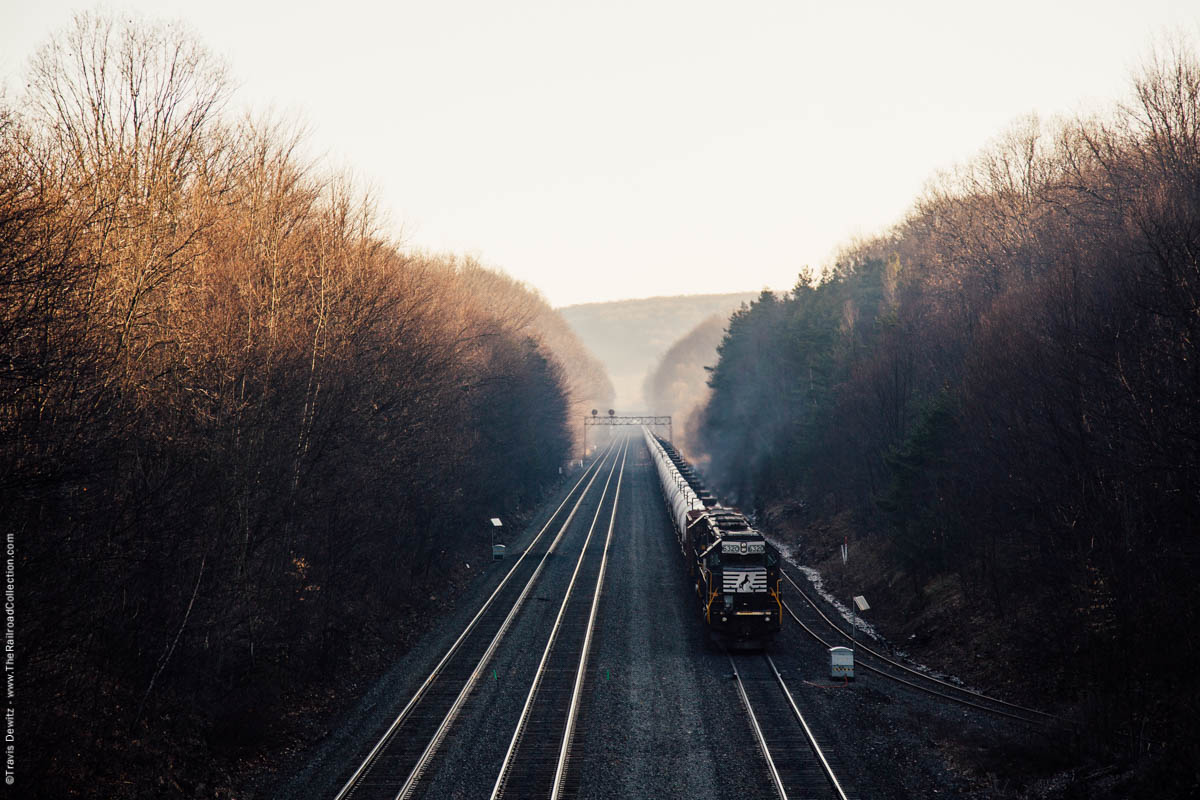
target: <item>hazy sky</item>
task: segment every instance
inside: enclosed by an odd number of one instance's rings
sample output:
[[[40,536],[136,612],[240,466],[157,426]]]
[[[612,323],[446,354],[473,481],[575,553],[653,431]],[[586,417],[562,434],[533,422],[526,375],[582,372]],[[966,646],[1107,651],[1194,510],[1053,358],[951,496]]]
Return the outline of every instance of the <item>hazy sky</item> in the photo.
[[[314,148],[369,180],[408,246],[470,253],[540,288],[555,305],[650,295],[790,288],[803,265],[820,266],[850,236],[877,232],[897,219],[933,173],[968,157],[1018,117],[1033,111],[1050,116],[1103,108],[1126,93],[1129,75],[1156,37],[1172,30],[1200,34],[1200,0],[870,1],[711,2],[662,0],[593,3],[499,0],[283,2],[139,0],[104,7],[186,21],[212,50],[226,59],[240,87],[238,106],[296,112],[310,124]],[[13,98],[29,55],[82,4],[52,0],[0,0],[0,75]]]

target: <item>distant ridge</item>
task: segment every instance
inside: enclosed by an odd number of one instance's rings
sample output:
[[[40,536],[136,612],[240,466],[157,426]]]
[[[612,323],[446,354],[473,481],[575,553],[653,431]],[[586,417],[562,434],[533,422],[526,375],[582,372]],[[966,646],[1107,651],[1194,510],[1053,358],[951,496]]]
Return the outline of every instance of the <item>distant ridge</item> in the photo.
[[[655,367],[659,359],[673,344],[706,318],[714,314],[725,316],[759,296],[761,291],[735,293],[668,296],[572,305],[557,309],[591,352],[603,362],[616,389],[618,410],[631,413],[656,411],[643,406],[642,386],[646,373]]]
[[[556,307],[556,311],[572,313],[607,307],[634,307],[650,305],[678,306],[699,305],[710,303],[721,305],[732,299],[738,302],[748,302],[758,297],[762,290],[744,292],[697,294],[665,295],[609,301],[603,301],[573,304]]]

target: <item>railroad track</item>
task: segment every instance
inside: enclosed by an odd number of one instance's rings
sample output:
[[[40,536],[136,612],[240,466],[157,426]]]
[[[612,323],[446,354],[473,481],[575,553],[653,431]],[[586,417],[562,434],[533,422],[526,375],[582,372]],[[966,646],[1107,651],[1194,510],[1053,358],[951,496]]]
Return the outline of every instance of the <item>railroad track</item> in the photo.
[[[491,795],[491,799],[547,797],[553,800],[576,793],[577,787],[568,771],[582,692],[588,671],[587,664],[617,512],[629,440],[626,438],[603,543],[592,540],[597,524],[601,522],[605,501],[598,507],[539,663]]]
[[[739,694],[775,789],[782,800],[793,798],[847,800],[847,796],[831,764],[802,715],[773,660],[765,653],[757,657],[744,657],[742,671],[738,667],[738,660],[727,653]]]
[[[1038,726],[1056,723],[1067,724],[1066,720],[1042,711],[996,698],[959,686],[903,664],[879,652],[846,632],[823,612],[820,607],[801,587],[786,570],[782,570],[783,576],[805,603],[799,614],[789,603],[783,603],[784,611],[813,638],[827,648],[835,645],[816,632],[815,628],[822,625],[832,628],[839,637],[837,644],[852,643],[855,651],[855,669],[862,669],[926,694],[941,698],[976,710]]]
[[[549,555],[554,552],[604,467],[611,460],[609,476],[616,464],[617,448],[614,444],[589,465],[485,602],[336,795],[334,800],[394,800],[410,796],[431,762],[452,723],[541,574]],[[546,535],[559,520],[562,524],[552,538]]]

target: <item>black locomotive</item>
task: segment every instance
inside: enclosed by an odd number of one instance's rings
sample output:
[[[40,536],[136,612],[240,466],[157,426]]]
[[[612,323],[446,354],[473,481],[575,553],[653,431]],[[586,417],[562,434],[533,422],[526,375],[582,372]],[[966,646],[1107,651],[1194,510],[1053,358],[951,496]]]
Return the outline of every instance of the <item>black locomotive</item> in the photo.
[[[706,489],[694,468],[683,459],[671,444],[644,429],[644,436],[655,466],[681,549],[687,562],[703,614],[703,620],[713,640],[725,646],[737,648],[763,648],[780,630],[782,613],[779,554],[738,510],[721,505]]]

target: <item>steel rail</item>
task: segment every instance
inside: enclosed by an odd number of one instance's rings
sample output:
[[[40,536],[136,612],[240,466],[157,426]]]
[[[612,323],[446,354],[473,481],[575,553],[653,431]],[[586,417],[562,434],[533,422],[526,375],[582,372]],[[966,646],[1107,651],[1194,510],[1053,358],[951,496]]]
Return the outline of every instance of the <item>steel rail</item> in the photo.
[[[855,666],[873,673],[921,692],[985,712],[1005,717],[1032,725],[1045,725],[1043,721],[1030,718],[999,709],[983,705],[918,684],[875,667],[866,662],[857,662]],[[793,619],[798,624],[814,639],[827,648],[831,647],[830,643],[824,639],[801,620],[786,602],[782,602],[782,606]]]
[[[764,653],[765,658],[771,669],[795,717],[801,726],[814,753],[820,763],[827,778],[840,800],[848,800],[836,776],[824,755],[815,737],[801,713],[773,660],[769,654]]]
[[[568,709],[567,721],[557,762],[550,800],[559,800],[566,781],[566,768],[570,744],[573,738],[595,623],[605,576],[609,550],[612,539],[626,460],[628,452],[628,439],[626,445],[614,494],[614,501],[588,620],[587,628],[577,669],[575,683]]]
[[[346,800],[397,731],[405,722],[467,638],[474,630],[479,622],[529,553],[550,527],[555,519],[590,473],[591,478],[580,494],[567,520],[548,550],[547,555],[554,549],[571,519],[600,471],[599,467],[611,452],[611,447],[593,460],[569,491],[494,590],[413,695],[335,797],[335,800]],[[515,604],[520,604],[541,570],[540,563]]]
[[[524,736],[529,716],[539,689],[545,676],[551,653],[560,632],[568,603],[571,597],[578,576],[587,554],[589,545],[595,529],[615,466],[615,458],[613,468],[609,474],[599,503],[562,600],[547,642],[535,673],[515,729],[490,796],[491,800],[497,800],[504,792],[508,776],[513,764],[513,758],[519,744]],[[625,448],[627,453],[628,443],[625,439]]]
[[[733,671],[733,675],[740,699],[746,711],[761,752],[765,759],[771,779],[781,800],[788,800],[788,795],[767,743],[752,706],[732,655],[726,653]]]
[[[466,682],[409,775],[395,800],[409,798],[462,706],[473,690],[492,655],[523,604],[525,599],[545,564],[547,559],[561,539],[600,470],[597,470],[564,523],[555,539],[547,550],[535,571],[514,604],[491,643]],[[598,505],[602,505],[608,484],[607,480]],[[616,464],[615,456],[608,480]],[[605,453],[606,458],[613,448]]]
[[[864,643],[857,641],[827,616],[813,599],[809,597],[785,569],[780,571],[797,592],[818,615],[844,638],[852,642],[856,649],[860,648],[874,658],[904,672],[954,691],[963,693],[983,701],[995,704],[1014,711],[1062,722],[1062,718],[1045,712],[993,697],[978,691],[958,686],[902,664],[876,651]],[[1023,719],[1012,713],[1005,716]],[[886,676],[898,680],[903,680],[890,675]],[[1039,720],[1028,720],[1035,723]]]

